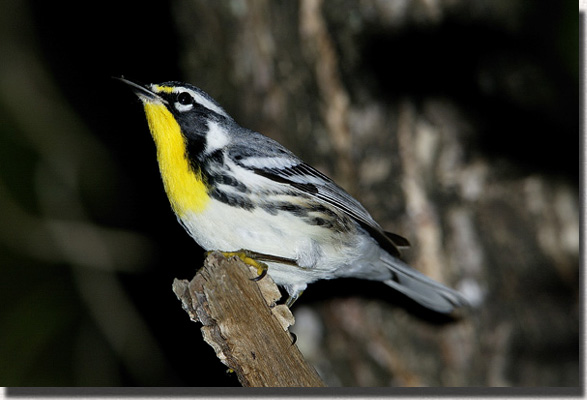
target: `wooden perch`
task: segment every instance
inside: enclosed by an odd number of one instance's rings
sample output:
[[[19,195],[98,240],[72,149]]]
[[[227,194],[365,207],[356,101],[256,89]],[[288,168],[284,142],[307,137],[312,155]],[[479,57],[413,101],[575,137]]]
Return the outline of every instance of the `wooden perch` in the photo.
[[[325,386],[313,367],[307,363],[288,332],[288,327],[294,323],[293,315],[285,305],[276,305],[276,301],[281,297],[279,290],[271,278],[266,276],[257,282],[250,280],[258,275],[256,269],[247,265],[236,257],[226,258],[220,253],[214,252],[209,254],[203,266],[191,281],[174,279],[173,290],[192,320],[201,322],[204,340],[213,347],[220,361],[233,370],[243,386],[256,387],[321,387]]]

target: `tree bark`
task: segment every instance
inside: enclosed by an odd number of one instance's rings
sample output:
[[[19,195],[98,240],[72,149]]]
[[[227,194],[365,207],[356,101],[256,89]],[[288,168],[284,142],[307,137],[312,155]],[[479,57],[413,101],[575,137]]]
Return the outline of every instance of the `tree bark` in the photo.
[[[287,329],[295,321],[287,306],[275,304],[281,295],[277,287],[268,275],[257,282],[252,281],[257,271],[235,257],[227,259],[220,253],[214,251],[206,259],[203,267],[191,281],[175,279],[173,286],[173,290],[192,320],[203,323],[202,331],[205,341],[212,346],[221,362],[228,366],[237,376],[241,384],[248,387],[322,387],[324,384],[312,366],[305,361]]]

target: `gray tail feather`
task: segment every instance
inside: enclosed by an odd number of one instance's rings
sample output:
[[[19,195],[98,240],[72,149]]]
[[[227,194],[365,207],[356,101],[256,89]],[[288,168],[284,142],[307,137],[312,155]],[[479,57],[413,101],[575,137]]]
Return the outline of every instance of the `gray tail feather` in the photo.
[[[382,261],[391,269],[394,274],[394,279],[385,280],[384,283],[409,297],[424,306],[437,312],[444,313],[450,313],[456,308],[469,305],[467,300],[459,293],[435,281],[414,269],[400,260],[387,254],[382,257]]]

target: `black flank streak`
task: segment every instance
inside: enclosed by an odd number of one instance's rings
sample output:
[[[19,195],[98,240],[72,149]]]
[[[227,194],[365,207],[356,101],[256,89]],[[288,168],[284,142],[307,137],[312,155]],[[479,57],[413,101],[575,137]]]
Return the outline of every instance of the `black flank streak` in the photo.
[[[251,211],[255,208],[254,204],[250,201],[245,198],[246,197],[226,193],[220,190],[216,187],[210,192],[210,196],[217,200],[229,205]]]
[[[233,177],[228,175],[218,175],[213,177],[214,183],[221,184],[233,187],[240,192],[245,193],[246,193],[250,192],[244,184],[238,181]]]
[[[321,226],[322,226],[329,229],[333,227],[333,224],[325,219],[323,218],[317,217],[309,220],[310,223],[314,225]]]
[[[277,215],[278,211],[278,209],[272,206],[271,206],[267,203],[263,203],[262,205],[261,203],[261,208],[266,212],[271,215]]]
[[[320,204],[316,203],[310,207],[310,211],[326,215],[330,218],[333,219],[340,219],[339,215],[337,213],[330,209]]]
[[[276,208],[280,211],[284,211],[292,213],[297,216],[306,216],[308,212],[307,208],[302,206],[289,203],[280,203]]]

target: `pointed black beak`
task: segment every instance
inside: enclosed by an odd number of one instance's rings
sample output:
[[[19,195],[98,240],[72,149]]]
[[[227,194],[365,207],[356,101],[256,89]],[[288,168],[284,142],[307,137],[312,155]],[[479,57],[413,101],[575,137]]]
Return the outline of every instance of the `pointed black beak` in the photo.
[[[164,103],[168,102],[156,93],[147,87],[149,86],[139,84],[124,78],[125,77],[115,77],[115,79],[119,80],[129,85],[137,96],[143,101],[160,101]]]

